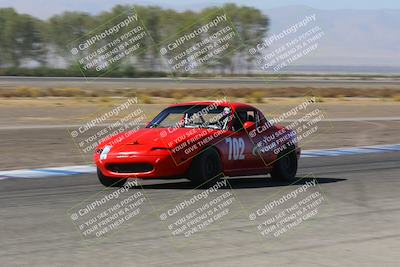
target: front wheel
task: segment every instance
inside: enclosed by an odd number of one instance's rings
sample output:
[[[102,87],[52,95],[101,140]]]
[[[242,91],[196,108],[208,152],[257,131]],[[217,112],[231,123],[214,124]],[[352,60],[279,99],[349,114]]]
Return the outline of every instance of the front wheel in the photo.
[[[106,187],[122,187],[125,183],[127,179],[126,178],[124,179],[113,178],[103,175],[103,173],[97,167],[97,173],[100,183]]]
[[[189,170],[189,180],[190,180],[197,185],[203,184],[207,185],[211,185],[217,181],[220,177],[222,172],[220,156],[216,149],[212,148],[208,148],[200,153],[200,154],[193,159],[191,166]]]
[[[298,165],[298,161],[296,153],[294,149],[289,151],[283,152],[284,153],[278,155],[278,158],[271,173],[271,177],[275,180],[288,181],[294,181],[297,173]]]

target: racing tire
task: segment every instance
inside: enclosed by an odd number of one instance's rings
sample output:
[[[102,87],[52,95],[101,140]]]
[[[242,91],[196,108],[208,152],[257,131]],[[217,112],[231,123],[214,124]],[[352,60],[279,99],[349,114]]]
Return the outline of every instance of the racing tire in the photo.
[[[120,179],[108,177],[104,175],[103,174],[97,167],[97,175],[100,182],[100,183],[106,187],[120,187],[124,186],[125,183],[127,179]]]
[[[285,151],[278,155],[278,158],[271,172],[271,175],[272,179],[279,181],[289,181],[287,182],[293,181],[297,178],[296,177],[298,166],[298,161],[297,157],[296,152],[293,148],[290,149]]]
[[[198,155],[194,158],[190,167],[188,175],[188,179],[193,183],[197,185],[211,186],[217,182],[222,175],[221,160],[219,154],[216,149],[212,148],[207,148],[209,149],[204,150]]]

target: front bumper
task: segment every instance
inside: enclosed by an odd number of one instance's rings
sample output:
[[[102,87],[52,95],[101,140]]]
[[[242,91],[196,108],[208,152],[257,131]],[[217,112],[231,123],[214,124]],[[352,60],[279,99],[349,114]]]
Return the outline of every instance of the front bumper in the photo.
[[[134,155],[127,157],[121,157],[117,155],[110,155],[104,160],[100,160],[99,154],[95,154],[94,159],[97,166],[104,176],[115,178],[154,178],[177,177],[184,176],[187,172],[191,162],[189,160],[181,164],[176,163],[170,153],[166,151],[165,154],[159,155]],[[147,166],[151,164],[152,168],[138,168],[143,170],[139,172],[127,172],[129,169],[129,165],[136,166]],[[118,165],[123,166],[122,171],[116,171]]]

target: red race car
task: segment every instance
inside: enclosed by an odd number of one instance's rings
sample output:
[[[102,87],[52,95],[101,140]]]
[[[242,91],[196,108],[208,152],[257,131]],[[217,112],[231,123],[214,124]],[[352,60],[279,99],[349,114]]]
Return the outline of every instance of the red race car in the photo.
[[[257,175],[270,173],[274,179],[294,180],[296,174],[298,161],[300,154],[295,131],[276,124],[270,123],[258,109],[246,104],[223,101],[211,101],[209,102],[195,102],[176,104],[167,108],[160,113],[144,128],[136,131],[124,132],[111,137],[99,144],[95,151],[94,158],[97,168],[98,177],[101,183],[106,186],[123,186],[128,178],[186,178],[198,184],[206,183],[214,180],[223,175],[228,176],[240,176]]]

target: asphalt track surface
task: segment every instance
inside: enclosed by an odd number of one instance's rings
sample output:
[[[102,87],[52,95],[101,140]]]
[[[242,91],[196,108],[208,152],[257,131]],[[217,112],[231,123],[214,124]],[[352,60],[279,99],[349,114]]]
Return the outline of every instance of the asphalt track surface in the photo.
[[[264,203],[268,197],[297,188],[312,179],[307,178],[294,185],[274,182],[265,177],[241,178],[230,179],[231,190],[240,202],[234,203],[229,219],[222,220],[217,227],[212,227],[189,238],[172,238],[156,211],[151,212],[106,239],[97,240],[88,246],[73,224],[67,213],[70,208],[97,193],[112,192],[114,189],[105,189],[99,184],[95,175],[83,175],[37,179],[9,179],[0,181],[0,261],[2,266],[379,266],[399,266],[400,236],[400,181],[399,177],[400,153],[384,153],[367,155],[301,159],[298,177],[315,177],[327,201],[316,216],[306,221],[298,228],[292,229],[291,233],[266,242],[257,231],[255,223],[249,220],[248,212],[255,203]],[[183,194],[190,193],[193,188],[186,180],[154,180],[141,182],[143,187],[130,188],[129,195],[143,189],[154,207],[163,207],[166,203],[175,199],[181,199]]]
[[[6,77],[0,77],[0,86],[6,87],[11,86],[21,86],[50,87],[71,86],[88,87],[92,86],[96,88],[130,88],[134,87],[141,88],[200,88],[252,88],[269,87],[273,88],[292,87],[315,87],[322,88],[327,87],[370,88],[398,88],[399,83],[399,79],[373,79],[369,80],[347,79],[343,78],[339,79],[304,78],[300,79],[296,78],[288,79],[240,78],[199,79],[187,78],[176,79],[168,78],[109,78],[99,77],[95,78],[73,77]]]

